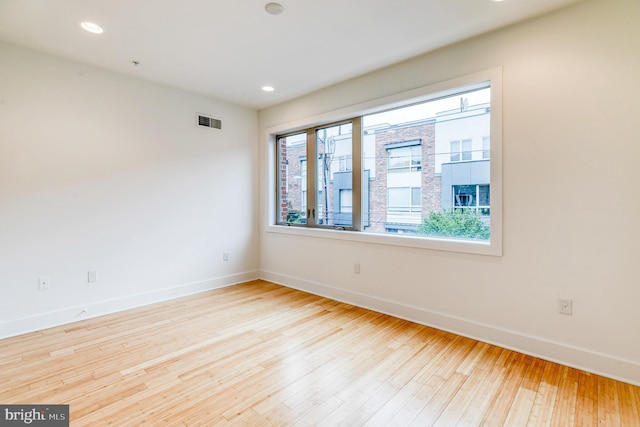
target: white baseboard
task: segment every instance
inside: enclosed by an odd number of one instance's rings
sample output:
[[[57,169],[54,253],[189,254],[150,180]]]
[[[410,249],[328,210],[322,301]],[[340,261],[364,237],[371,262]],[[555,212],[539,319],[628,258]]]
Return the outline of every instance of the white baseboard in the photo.
[[[71,323],[108,314],[203,292],[257,279],[259,276],[258,271],[250,271],[214,278],[209,279],[127,296],[120,298],[52,311],[34,316],[16,319],[0,323],[0,339]]]
[[[614,356],[600,353],[494,326],[413,306],[299,278],[263,270],[260,274],[260,278],[278,284],[397,317],[484,342],[539,358],[635,385],[640,386],[640,363],[634,361],[621,359]]]

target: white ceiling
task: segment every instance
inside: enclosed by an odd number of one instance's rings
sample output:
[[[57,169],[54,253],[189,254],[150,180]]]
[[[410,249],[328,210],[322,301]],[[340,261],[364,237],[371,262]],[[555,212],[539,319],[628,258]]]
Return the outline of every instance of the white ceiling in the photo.
[[[411,0],[279,0],[286,10],[278,16],[268,15],[263,8],[269,0],[0,0],[0,40],[126,74],[188,90],[253,108],[262,108],[509,24],[579,1],[574,0]],[[80,21],[92,21],[106,29],[100,36],[80,30]],[[267,83],[277,90],[266,94],[260,88]]]

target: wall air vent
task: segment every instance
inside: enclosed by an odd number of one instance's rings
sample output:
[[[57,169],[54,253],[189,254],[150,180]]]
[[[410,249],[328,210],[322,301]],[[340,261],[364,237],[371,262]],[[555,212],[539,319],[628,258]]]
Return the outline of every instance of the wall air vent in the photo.
[[[211,128],[219,130],[223,129],[222,128],[222,120],[218,119],[198,113],[197,116],[197,121],[199,126]]]

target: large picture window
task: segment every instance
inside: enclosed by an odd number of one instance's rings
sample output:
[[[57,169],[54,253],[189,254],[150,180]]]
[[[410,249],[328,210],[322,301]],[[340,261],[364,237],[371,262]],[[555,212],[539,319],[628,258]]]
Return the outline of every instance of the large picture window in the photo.
[[[408,99],[406,103],[394,102],[393,108],[387,109],[382,105],[372,112],[336,122],[275,135],[278,194],[276,224],[315,229],[327,228],[356,232],[368,235],[393,235],[397,238],[416,237],[428,241],[436,238],[440,247],[443,241],[495,244],[502,237],[496,220],[501,220],[494,203],[501,203],[501,185],[495,162],[497,151],[494,114],[493,80],[463,85],[424,96],[422,100]]]

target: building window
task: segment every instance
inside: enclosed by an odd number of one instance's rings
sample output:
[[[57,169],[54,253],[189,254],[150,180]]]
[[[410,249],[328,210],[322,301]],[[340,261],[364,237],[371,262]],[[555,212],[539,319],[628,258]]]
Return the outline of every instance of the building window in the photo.
[[[483,148],[482,154],[483,152],[482,158],[485,159],[490,159],[490,138],[488,137],[483,137],[482,140],[482,150]]]
[[[453,209],[471,212],[483,215],[490,215],[490,185],[453,185]]]
[[[352,171],[352,156],[350,155],[343,155],[338,158],[338,171],[341,172]]]
[[[472,139],[464,139],[462,140],[454,140],[450,142],[451,151],[450,152],[451,157],[450,158],[451,162],[468,161],[472,160]]]
[[[416,172],[421,171],[421,150],[419,145],[414,145],[412,146],[396,148],[391,148],[387,150],[388,156],[388,160],[387,164],[389,173],[408,172]]]
[[[387,207],[389,212],[421,212],[421,188],[402,187],[400,188],[388,188],[388,203]]]
[[[489,143],[492,130],[500,130],[499,123],[493,123],[495,113],[500,114],[500,96],[493,97],[493,79],[500,80],[500,72],[486,73],[489,79],[444,90],[438,85],[439,92],[426,93],[407,100],[403,107],[397,98],[388,100],[394,108],[386,109],[382,103],[374,113],[370,104],[362,107],[368,113],[326,125],[326,116],[320,117],[318,126],[299,129],[292,125],[290,133],[274,134],[278,201],[275,223],[310,228],[329,228],[356,231],[348,238],[358,240],[355,235],[392,235],[399,240],[398,230],[412,233],[414,240],[404,238],[409,246],[459,249],[479,253],[495,254],[501,250],[501,195],[500,168],[488,156],[492,150],[500,156],[500,135],[494,136],[493,147]],[[439,216],[445,217],[454,211],[481,213],[486,233],[479,237],[463,233],[450,232],[437,234],[427,225]],[[302,222],[287,212],[299,212],[304,217]],[[460,109],[461,99],[465,99],[464,110]],[[490,203],[489,188],[492,192],[493,207]],[[486,250],[477,243],[487,243]],[[294,157],[299,167],[294,169]],[[296,183],[296,177],[305,182]],[[473,239],[473,245],[464,243]]]
[[[347,189],[343,189],[339,191],[340,205],[340,213],[351,213],[353,207],[352,190]]]

